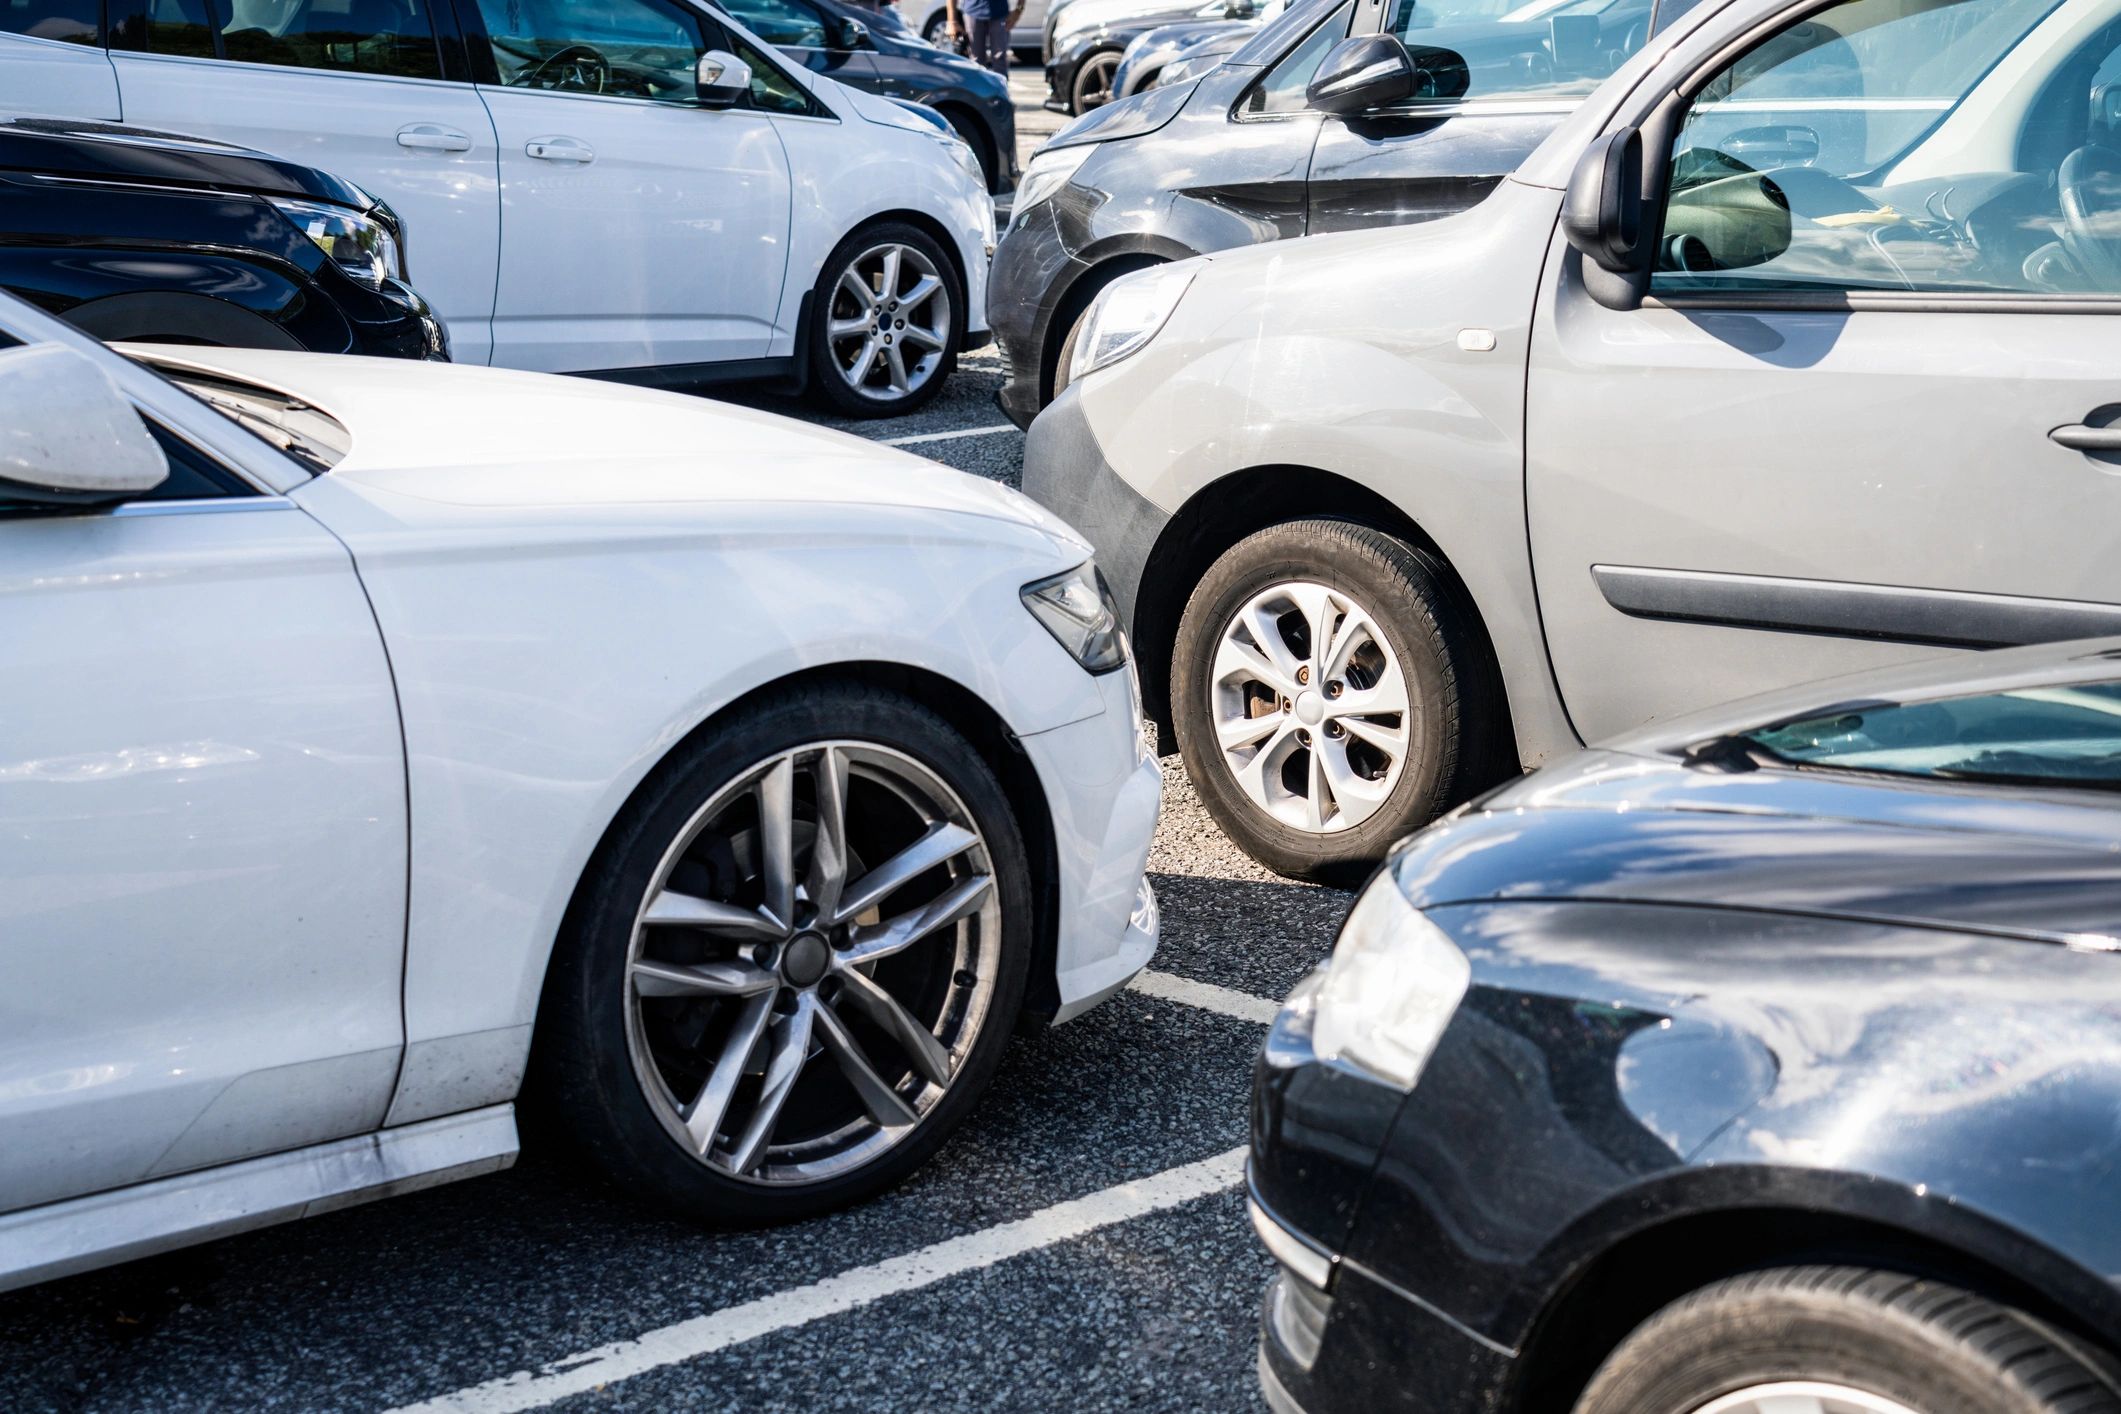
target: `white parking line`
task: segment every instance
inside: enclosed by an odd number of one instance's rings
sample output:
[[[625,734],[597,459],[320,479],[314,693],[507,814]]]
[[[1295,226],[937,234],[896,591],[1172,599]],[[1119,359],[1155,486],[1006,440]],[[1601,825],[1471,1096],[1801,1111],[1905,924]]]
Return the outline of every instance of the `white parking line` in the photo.
[[[1143,971],[1134,979],[1130,988],[1145,995],[1216,1012],[1242,1020],[1271,1025],[1280,1009],[1279,1003],[1242,992],[1166,973]]]
[[[1013,424],[996,425],[887,439],[882,440],[882,446],[903,446],[1019,431]]]
[[[1233,1188],[1241,1182],[1246,1151],[1243,1147],[1040,1210],[1025,1218],[934,1244],[911,1253],[651,1331],[637,1339],[610,1344],[548,1364],[536,1373],[525,1371],[391,1412],[397,1414],[494,1414],[539,1408],[561,1399],[881,1300]]]

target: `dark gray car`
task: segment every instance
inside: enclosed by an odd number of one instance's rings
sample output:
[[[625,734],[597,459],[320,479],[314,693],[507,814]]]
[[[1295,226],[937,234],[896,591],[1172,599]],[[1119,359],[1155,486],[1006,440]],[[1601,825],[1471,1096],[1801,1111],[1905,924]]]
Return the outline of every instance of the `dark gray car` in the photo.
[[[1200,78],[1164,86],[1095,109],[1060,132],[1029,165],[991,273],[988,310],[1009,367],[1000,406],[1023,427],[1054,395],[1062,345],[1097,291],[1125,272],[1221,249],[1308,234],[1423,221],[1461,210],[1484,197],[1600,81],[1693,0],[1304,0],[1258,31],[1241,49]],[[1428,90],[1377,106],[1328,112],[1308,92],[1337,48],[1382,32],[1400,40]]]

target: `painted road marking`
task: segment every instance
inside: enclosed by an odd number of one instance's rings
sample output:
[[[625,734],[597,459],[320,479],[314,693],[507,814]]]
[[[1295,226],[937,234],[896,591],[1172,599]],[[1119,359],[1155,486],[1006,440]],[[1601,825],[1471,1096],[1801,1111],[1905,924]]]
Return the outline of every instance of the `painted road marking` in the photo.
[[[1143,971],[1132,981],[1131,989],[1151,997],[1172,1001],[1248,1021],[1271,1025],[1280,1009],[1280,1003],[1242,992],[1166,973]]]
[[[965,438],[1015,432],[1019,430],[1012,423],[910,436],[882,440],[882,445],[898,447]]]

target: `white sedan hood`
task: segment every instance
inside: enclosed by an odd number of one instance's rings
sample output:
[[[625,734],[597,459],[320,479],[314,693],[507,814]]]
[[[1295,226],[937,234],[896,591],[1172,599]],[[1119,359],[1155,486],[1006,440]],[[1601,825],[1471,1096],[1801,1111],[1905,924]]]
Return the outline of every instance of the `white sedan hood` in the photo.
[[[515,507],[608,506],[714,502],[866,504],[969,514],[1028,526],[1077,544],[1081,537],[1034,502],[998,485],[866,439],[716,400],[583,378],[398,360],[270,351],[134,346],[125,351],[152,362],[264,385],[329,413],[351,432],[352,449],[328,475],[391,493],[460,506]]]

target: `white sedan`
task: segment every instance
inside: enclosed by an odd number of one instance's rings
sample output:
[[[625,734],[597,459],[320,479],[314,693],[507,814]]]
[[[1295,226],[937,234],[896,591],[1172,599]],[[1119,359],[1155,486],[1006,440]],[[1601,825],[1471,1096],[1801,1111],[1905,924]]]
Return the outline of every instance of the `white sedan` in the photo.
[[[517,1148],[513,1103],[528,1086],[628,1191],[712,1221],[778,1220],[853,1200],[900,1178],[934,1151],[986,1087],[1019,1014],[1064,1021],[1120,989],[1154,952],[1157,914],[1143,872],[1161,781],[1142,747],[1127,647],[1081,540],[1015,493],[858,439],[692,398],[531,374],[253,351],[139,348],[129,360],[0,295],[0,1074],[0,1288],[509,1164]]]

